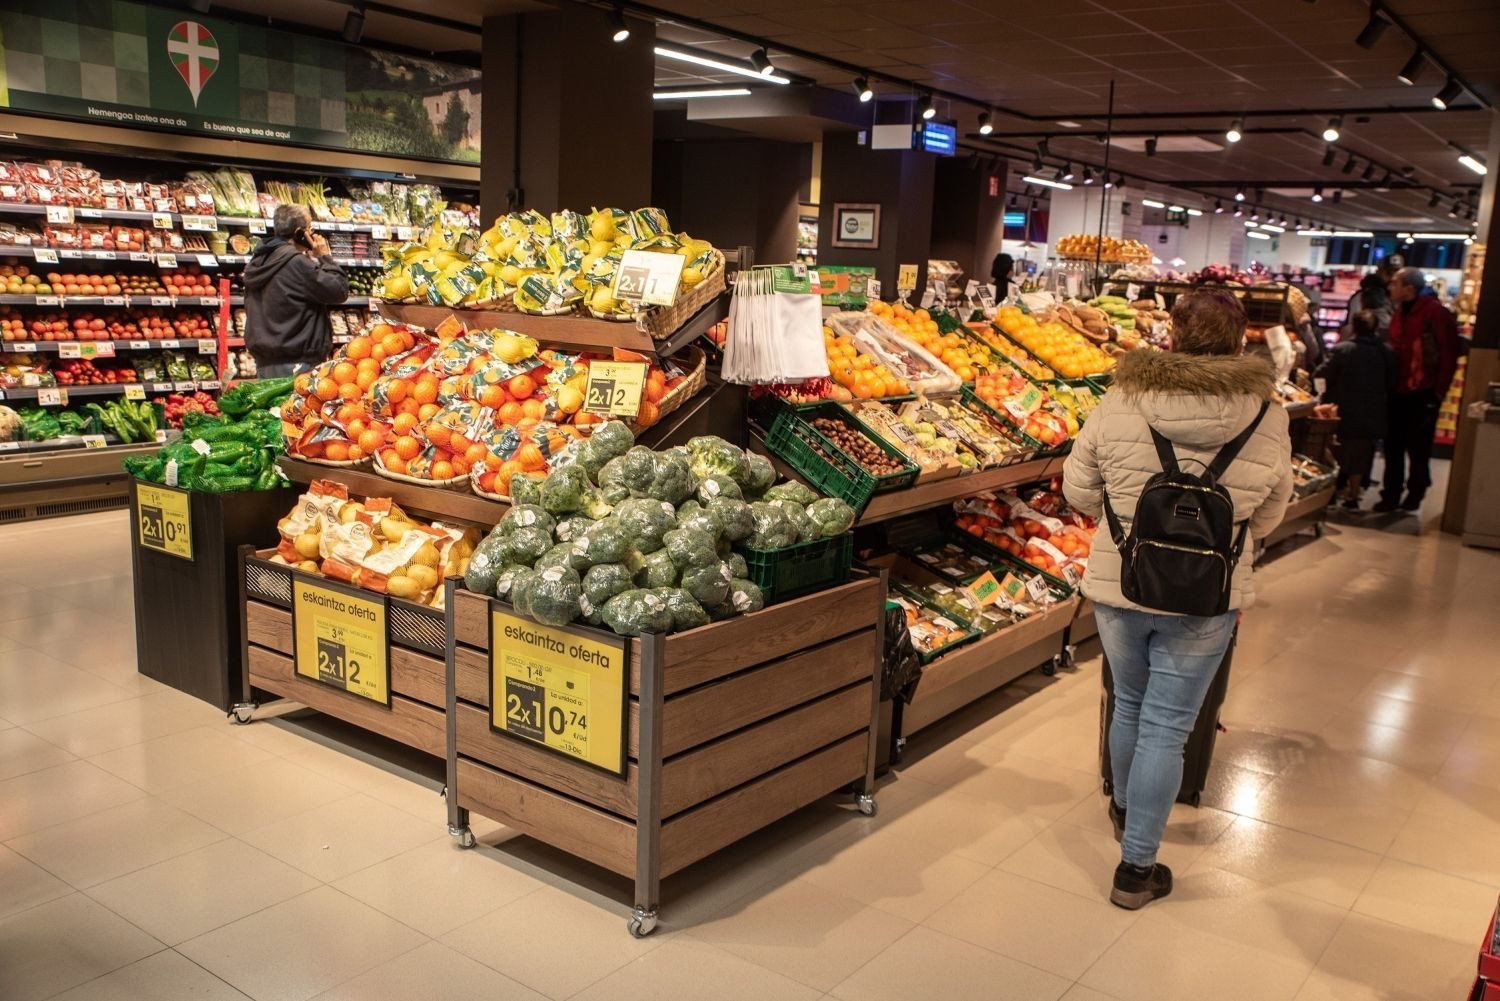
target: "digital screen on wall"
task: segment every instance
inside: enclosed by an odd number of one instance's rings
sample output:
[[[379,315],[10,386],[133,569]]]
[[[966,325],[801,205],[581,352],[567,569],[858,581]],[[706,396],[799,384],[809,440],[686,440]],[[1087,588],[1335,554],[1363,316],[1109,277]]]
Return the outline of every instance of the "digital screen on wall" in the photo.
[[[0,9],[0,109],[116,126],[190,133],[227,139],[295,144],[442,161],[478,162],[480,154],[480,74],[476,68],[423,59],[126,0],[95,0],[87,5],[88,17],[65,16],[55,0],[12,0]]]
[[[922,150],[942,155],[953,155],[957,150],[956,131],[956,126],[929,122],[923,125],[918,135],[918,141]]]

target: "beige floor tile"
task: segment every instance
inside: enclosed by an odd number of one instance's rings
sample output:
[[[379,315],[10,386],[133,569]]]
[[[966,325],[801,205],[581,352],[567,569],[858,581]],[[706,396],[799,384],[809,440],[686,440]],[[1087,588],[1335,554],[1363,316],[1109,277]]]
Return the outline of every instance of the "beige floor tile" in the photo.
[[[294,729],[278,724],[274,715],[267,719],[271,706],[257,710],[250,724],[229,726],[226,732],[237,739],[246,741],[276,756],[283,756],[307,749],[311,742],[306,735]]]
[[[1212,844],[1237,818],[1233,813],[1208,807],[1194,807],[1181,803],[1174,803],[1163,836],[1163,844],[1187,847],[1200,847]],[[1107,811],[1108,800],[1102,795],[1086,799],[1058,821],[1113,836],[1113,826]]]
[[[236,768],[250,765],[271,758],[267,752],[231,737],[218,727],[199,727],[91,756],[90,762],[149,792],[159,793]]]
[[[1461,732],[1418,731],[1387,726],[1343,713],[1336,715],[1318,731],[1318,736],[1331,752],[1355,755],[1381,760],[1400,767],[1419,779],[1428,779],[1439,770],[1463,737]]]
[[[1349,915],[1320,959],[1318,965],[1296,997],[1297,1001],[1391,1001],[1395,999],[1466,998],[1474,977],[1477,938],[1465,945],[1358,914]],[[1481,933],[1485,919],[1477,921],[1475,936]]]
[[[0,781],[73,760],[75,755],[23,728],[14,727],[0,732]]]
[[[91,887],[88,894],[168,945],[175,945],[317,887],[319,881],[235,839],[226,839]]]
[[[1215,760],[1210,767],[1200,801],[1202,807],[1242,815],[1257,802],[1260,793],[1272,780],[1274,776]]]
[[[419,933],[326,886],[319,887],[183,943],[177,950],[205,969],[259,1001],[303,1001],[413,949],[426,941]]]
[[[994,865],[1012,854],[1047,827],[1048,817],[995,802],[908,781],[878,795],[879,816],[861,826],[873,831],[885,831],[944,850],[987,865]]]
[[[1345,706],[1344,713],[1385,726],[1422,732],[1443,733],[1460,733],[1470,720],[1471,714],[1466,705],[1456,708],[1393,697],[1372,691],[1362,691]],[[1474,696],[1471,692],[1468,704],[1473,705]]]
[[[192,1001],[245,1001],[247,996],[175,951],[164,950],[59,995],[54,1001]]]
[[[1380,856],[1348,845],[1266,823],[1247,817],[1241,817],[1209,846],[1193,868],[1208,867],[1232,872],[1270,886],[1298,893],[1341,908],[1351,907],[1380,862]]]
[[[1477,928],[1482,928],[1488,913],[1493,913],[1498,893],[1495,886],[1462,879],[1426,868],[1387,858],[1378,868],[1352,908],[1355,912],[1426,933],[1445,937],[1460,943],[1472,943]]]
[[[136,643],[133,625],[104,621],[89,622],[87,629],[79,629],[80,614],[73,610],[61,610],[45,615],[0,624],[0,628],[41,649],[51,651],[56,658],[76,667],[82,668],[100,661],[115,660],[124,651],[134,650]]]
[[[355,794],[352,789],[284,760],[270,759],[248,766],[234,769],[162,792],[161,798],[229,833],[240,834],[278,822]]]
[[[84,888],[224,839],[228,835],[212,826],[157,799],[146,797],[10,840],[8,846],[77,887]]]
[[[201,714],[189,711],[180,703],[180,692],[151,692],[136,698],[29,724],[27,730],[80,756],[90,756],[201,726],[207,721]]]
[[[625,930],[627,906],[606,907],[582,900],[564,890],[548,886],[512,902],[445,935],[443,943],[522,984],[554,999],[567,998],[672,939],[661,930],[645,939],[634,939]],[[580,942],[589,943],[586,949],[577,948]]]
[[[957,896],[923,923],[928,927],[1071,980],[1081,976],[1138,916],[1096,898],[1088,898],[997,869]]]
[[[1312,961],[1299,957],[1295,960],[1231,942],[1214,935],[1164,920],[1152,920],[1152,913],[1143,913],[1140,920],[1127,929],[1109,950],[1081,977],[1079,982],[1125,1001],[1201,1001],[1207,997],[1220,1001],[1291,1001],[1308,974]],[[1165,910],[1171,907],[1171,897],[1148,906]]]
[[[952,790],[970,798],[984,800],[1011,809],[1053,820],[1063,815],[1084,798],[1101,787],[1101,780],[1097,773],[1097,756],[1093,757],[1093,769],[1085,770],[1065,767],[1047,759],[1019,754],[995,743],[981,746],[994,757],[984,762],[987,767],[951,786]]]
[[[366,868],[429,841],[446,838],[446,828],[435,819],[428,823],[362,794],[357,793],[243,834],[242,840],[322,880],[331,881]]]
[[[666,998],[693,998],[711,992],[716,1001],[815,1001],[822,996],[819,991],[709,945],[679,936],[610,974],[575,996],[576,1001],[655,1001]]]
[[[76,760],[0,781],[0,802],[5,806],[0,812],[0,842],[143,797],[143,791],[84,760]]]
[[[0,920],[0,984],[6,1001],[39,1001],[112,972],[163,949],[161,943],[81,893],[73,893]]]
[[[505,863],[492,852],[460,849],[451,838],[426,843],[335,881],[337,889],[435,938],[546,885],[542,881]]]
[[[1387,803],[1363,789],[1328,785],[1279,777],[1260,790],[1252,807],[1245,810],[1245,814],[1260,820],[1383,854],[1390,846],[1411,811],[1411,803],[1401,806]]]
[[[856,831],[847,831],[843,839],[822,862],[807,866],[801,875],[803,879],[911,921],[920,922],[991,870],[989,866],[889,831],[871,837]]]
[[[1119,1000],[1082,984],[1074,984],[1062,997],[1059,1001],[1117,1001]]]
[[[5,718],[19,724],[30,723],[94,707],[116,703],[136,697],[136,693],[116,686],[93,674],[68,665],[58,658],[25,648],[18,648],[1,654],[11,663],[0,672],[0,707],[4,707]]]
[[[711,943],[747,960],[790,977],[803,984],[828,992],[912,928],[912,923],[848,897],[804,881],[794,881],[760,896],[744,899],[710,921],[687,930],[687,936]]]
[[[1166,906],[1145,909],[1141,920],[1162,922],[1213,937],[1230,944],[1251,948],[1295,963],[1301,962],[1309,971],[1340,926],[1347,910],[1298,894],[1272,887],[1233,873],[1196,864],[1187,871],[1175,873],[1174,888]]]
[[[30,860],[4,846],[0,846],[0,886],[5,890],[0,896],[0,919],[74,892],[73,888]]]
[[[544,997],[495,971],[439,943],[428,942],[420,946],[318,995],[316,1001],[414,1001],[431,998],[435,1001],[457,1001],[468,998],[490,1001],[543,1001]]]
[[[1475,694],[1473,686],[1467,679],[1425,675],[1414,675],[1391,671],[1382,671],[1370,678],[1359,696],[1370,698],[1392,698],[1466,714]]]
[[[1491,885],[1500,885],[1500,823],[1491,812],[1494,808],[1493,800],[1489,800],[1481,807],[1466,811],[1455,808],[1443,813],[1429,812],[1423,802],[1419,804],[1391,844],[1388,854],[1392,858],[1420,865],[1466,879],[1476,880]],[[1458,813],[1468,813],[1466,818],[1457,817]]]
[[[934,997],[959,1001],[1055,1001],[1071,986],[1070,981],[928,928],[917,927],[832,990],[833,996],[850,1001],[904,1001],[916,997]]]

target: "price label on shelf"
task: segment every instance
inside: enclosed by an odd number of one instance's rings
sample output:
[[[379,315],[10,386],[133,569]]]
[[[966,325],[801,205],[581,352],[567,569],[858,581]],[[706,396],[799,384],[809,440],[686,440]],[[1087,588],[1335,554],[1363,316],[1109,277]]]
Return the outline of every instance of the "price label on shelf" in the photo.
[[[356,229],[353,224],[341,222],[332,223],[331,225],[332,230],[338,232],[352,232]]]
[[[216,231],[218,227],[216,218],[212,216],[183,214],[182,219],[182,228],[186,231],[211,232]]]
[[[22,341],[20,342],[7,343],[6,349],[18,353],[26,353],[33,354],[37,353],[37,344],[30,342]]]
[[[35,297],[35,304],[39,306],[59,306],[61,301],[59,296],[52,295],[39,295]]]
[[[126,299],[122,296],[103,296],[102,303],[107,306],[122,306],[126,304]]]
[[[163,348],[178,348],[182,346],[182,342],[177,339],[163,339],[159,345]]]
[[[969,279],[966,284],[964,294],[966,299],[972,300],[977,298],[979,290],[979,283],[974,279]]]
[[[176,254],[166,253],[156,255],[156,261],[157,267],[170,269],[174,269],[179,266]]]
[[[1326,391],[1327,383],[1326,378],[1316,376],[1313,380],[1313,386],[1316,394],[1321,398]]]
[[[199,339],[197,342],[197,352],[200,354],[216,354],[218,347],[216,340],[208,339]]]
[[[993,284],[986,283],[979,285],[978,292],[978,299],[982,308],[988,309],[994,306],[996,302],[996,290]]]
[[[66,388],[56,387],[43,387],[38,389],[38,404],[44,406],[55,406],[66,405],[68,401],[68,394]]]
[[[882,288],[879,280],[872,277],[866,280],[866,294],[869,299],[876,300],[881,299]]]
[[[155,432],[155,439],[157,443],[164,443],[167,439],[167,433],[165,429],[157,429]]]
[[[0,452],[15,451],[20,451],[20,444],[17,442],[0,442]],[[3,393],[0,393],[0,399],[4,399]]]
[[[390,671],[387,627],[388,597],[295,572],[292,581],[292,612],[296,674],[384,706],[390,706]]]
[[[1072,564],[1064,564],[1061,569],[1064,578],[1070,586],[1076,588],[1079,584],[1082,578],[1080,574]]]
[[[1020,602],[1027,593],[1027,584],[1013,573],[1007,572],[999,584],[999,593],[1013,602]]]
[[[136,522],[139,545],[189,561],[193,559],[190,495],[184,490],[136,481],[134,485],[136,492]]]
[[[144,386],[140,384],[128,384],[124,386],[124,399],[128,401],[140,401],[146,398]]]
[[[58,344],[58,353],[60,358],[65,359],[77,359],[82,357],[82,345],[75,342],[64,342]]]
[[[173,228],[173,220],[170,213],[162,212],[156,212],[152,214],[152,226],[156,229],[169,229]]]
[[[371,240],[382,241],[390,240],[390,232],[388,226],[376,224],[371,226]]]
[[[898,270],[897,290],[905,292],[913,291],[916,287],[918,272],[918,264],[900,264]]]
[[[676,300],[680,277],[685,261],[681,255],[632,250],[626,250],[616,271],[613,293],[616,299],[648,305],[671,306]]]
[[[46,207],[46,219],[49,224],[62,225],[72,225],[74,221],[74,212],[71,206],[50,205]]]
[[[89,258],[97,260],[117,260],[117,252],[110,250],[95,250],[87,252]]]
[[[590,413],[634,418],[639,414],[648,368],[645,362],[629,362],[596,361],[589,364],[583,409]]]
[[[222,388],[222,383],[218,381],[203,381],[198,384],[199,388],[204,391],[216,391]]]
[[[407,226],[398,226],[396,229],[397,238],[404,241],[411,241],[414,237],[414,231],[413,227]]]
[[[34,248],[33,253],[34,258],[37,263],[46,263],[57,264],[59,259],[58,253],[55,249],[45,248]]]
[[[204,306],[218,306],[220,299],[216,296],[201,296],[197,298],[197,304]]]
[[[612,774],[623,775],[628,763],[625,747],[629,638],[601,640],[598,633],[563,627],[550,627],[492,605],[490,631],[491,727],[517,739],[539,745]]]
[[[264,235],[267,231],[267,225],[265,219],[250,219],[247,224],[248,232],[253,235]]]
[[[96,208],[79,207],[74,210],[75,217],[85,219],[99,219],[103,218],[101,210]]]
[[[179,393],[190,393],[195,391],[196,387],[196,383],[190,380],[188,381],[174,381],[172,384],[173,391]]]
[[[1126,298],[1131,302],[1137,301],[1140,297],[1140,285],[1133,283],[1128,283],[1126,290]]]
[[[115,344],[111,341],[99,341],[84,345],[83,357],[110,358],[115,357]]]
[[[82,439],[85,449],[101,449],[106,447],[107,443],[104,435],[96,434],[90,434],[88,435],[83,435]]]
[[[214,254],[196,254],[196,259],[200,266],[207,267],[218,267],[218,261]]]
[[[133,251],[129,253],[129,260],[133,262],[149,262],[153,259],[150,253],[142,251]]]
[[[144,350],[148,349],[152,346],[148,340],[131,340],[127,342],[128,348],[132,350]]]
[[[1047,581],[1041,575],[1037,575],[1030,578],[1026,583],[1026,588],[1029,595],[1034,602],[1041,602],[1047,597],[1049,592]]]
[[[149,300],[151,306],[165,307],[169,307],[173,305],[173,301],[170,296],[162,295],[152,295]]]
[[[1039,409],[1043,401],[1043,391],[1035,385],[1029,385],[1024,391],[1016,396],[1004,401],[1004,407],[1015,419],[1023,421]]]

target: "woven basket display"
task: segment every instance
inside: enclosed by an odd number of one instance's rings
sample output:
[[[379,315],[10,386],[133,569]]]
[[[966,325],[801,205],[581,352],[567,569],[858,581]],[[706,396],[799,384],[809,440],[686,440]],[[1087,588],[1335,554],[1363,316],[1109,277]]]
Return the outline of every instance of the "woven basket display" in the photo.
[[[389,471],[378,463],[373,466],[374,473],[388,479],[412,485],[444,490],[465,491],[470,490],[470,479],[467,473],[443,481],[414,477]]]
[[[656,339],[665,339],[726,290],[726,269],[724,256],[721,251],[714,249],[712,253],[714,269],[694,287],[679,297],[672,306],[651,308],[637,315],[639,324]]]

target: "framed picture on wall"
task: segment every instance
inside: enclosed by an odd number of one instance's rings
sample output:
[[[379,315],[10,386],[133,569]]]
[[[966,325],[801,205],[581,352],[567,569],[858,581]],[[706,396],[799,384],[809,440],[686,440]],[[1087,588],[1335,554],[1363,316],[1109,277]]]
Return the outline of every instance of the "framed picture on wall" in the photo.
[[[834,206],[834,229],[830,245],[835,247],[846,248],[879,249],[880,205],[871,203],[839,203]]]

